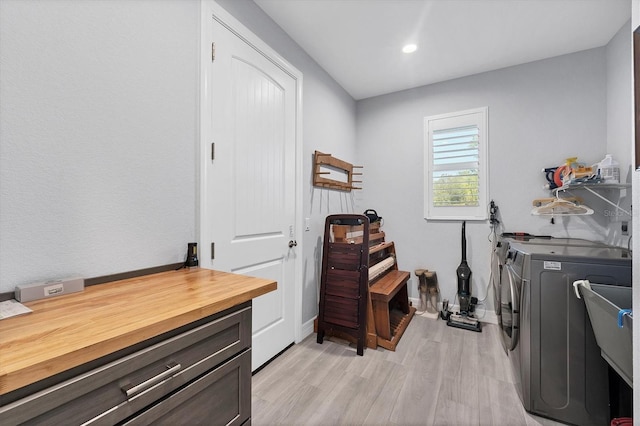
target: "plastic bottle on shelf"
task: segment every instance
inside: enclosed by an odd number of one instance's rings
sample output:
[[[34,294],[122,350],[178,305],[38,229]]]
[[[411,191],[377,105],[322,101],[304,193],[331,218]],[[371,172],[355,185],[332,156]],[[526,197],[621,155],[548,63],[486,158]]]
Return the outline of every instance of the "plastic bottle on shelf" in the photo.
[[[619,163],[613,159],[611,155],[607,154],[603,160],[598,163],[598,174],[604,181],[604,183],[616,184],[620,183],[620,170]]]

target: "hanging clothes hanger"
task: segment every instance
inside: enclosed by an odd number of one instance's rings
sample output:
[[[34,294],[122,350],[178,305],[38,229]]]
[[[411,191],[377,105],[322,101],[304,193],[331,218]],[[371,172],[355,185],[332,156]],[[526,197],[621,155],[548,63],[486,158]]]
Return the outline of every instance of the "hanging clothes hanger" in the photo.
[[[540,207],[544,205],[548,204],[559,199],[556,195],[555,197],[538,198],[533,200],[531,204],[535,207]],[[584,203],[583,198],[576,196],[571,196],[567,197],[564,197],[561,199],[572,202],[577,205],[583,205]]]
[[[556,198],[549,202],[533,208],[531,212],[533,215],[562,216],[585,215],[591,215],[595,212],[590,208],[584,205],[578,204],[577,202],[566,199],[560,198],[558,192],[556,192]]]

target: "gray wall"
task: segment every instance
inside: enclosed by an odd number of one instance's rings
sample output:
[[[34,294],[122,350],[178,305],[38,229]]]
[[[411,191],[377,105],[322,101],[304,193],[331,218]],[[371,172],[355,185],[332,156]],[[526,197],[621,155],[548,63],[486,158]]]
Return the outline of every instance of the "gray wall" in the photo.
[[[632,40],[631,22],[629,20],[618,32],[606,47],[607,105],[607,128],[606,151],[614,157],[620,164],[621,172],[620,176],[621,182],[631,184],[632,179],[633,137],[633,121],[629,117],[633,117]],[[627,246],[631,237],[622,235],[620,222],[624,221],[629,224],[629,235],[632,235],[632,222],[630,216],[612,208],[610,233],[613,241],[620,241],[621,245]],[[619,201],[621,207],[627,211],[631,212],[632,201],[631,190],[629,189],[622,192]]]
[[[17,284],[75,275],[91,277],[183,261],[187,243],[197,238],[196,200],[197,196],[200,5],[199,0],[111,0],[86,2],[57,0],[43,1],[1,0],[0,8],[0,155],[0,292],[12,291]],[[324,218],[332,213],[356,211],[357,195],[311,187],[312,155],[315,149],[355,163],[355,101],[293,41],[250,0],[224,0],[220,4],[303,73],[303,216],[310,218],[310,231],[303,234],[303,321],[311,321],[317,313],[319,264]]]
[[[621,181],[631,183],[630,173],[632,165],[631,157],[632,147],[630,143],[633,129],[629,119],[632,114],[633,103],[632,78],[632,37],[631,24],[629,20],[618,32],[606,47],[607,117],[607,143],[606,148],[608,153],[612,154],[615,159],[620,162],[621,170]]]
[[[423,119],[427,116],[485,106],[489,107],[490,198],[499,205],[503,231],[518,231],[557,236],[581,237],[604,240],[609,237],[609,218],[604,215],[605,207],[597,200],[587,199],[596,212],[593,216],[556,218],[556,225],[550,224],[549,218],[531,215],[532,199],[550,195],[543,187],[545,181],[540,169],[562,164],[567,157],[575,156],[590,165],[604,157],[607,137],[605,48],[599,48],[369,99],[358,102],[357,124],[358,132],[358,156],[369,173],[363,196],[365,205],[377,208],[384,218],[387,235],[396,242],[399,266],[410,272],[419,267],[437,271],[443,297],[453,300],[456,290],[455,270],[460,261],[460,222],[426,221],[423,217]],[[489,224],[483,221],[467,223],[468,257],[473,272],[472,281],[473,294],[482,299],[487,295],[490,259]],[[418,296],[414,277],[410,292],[414,298]],[[490,296],[487,300],[490,313],[493,304]]]
[[[13,291],[15,285],[76,275],[91,277],[184,261],[188,241],[195,241],[196,158],[198,111],[199,2],[179,0],[154,1],[150,0],[67,1],[1,0],[0,11],[0,292]]]

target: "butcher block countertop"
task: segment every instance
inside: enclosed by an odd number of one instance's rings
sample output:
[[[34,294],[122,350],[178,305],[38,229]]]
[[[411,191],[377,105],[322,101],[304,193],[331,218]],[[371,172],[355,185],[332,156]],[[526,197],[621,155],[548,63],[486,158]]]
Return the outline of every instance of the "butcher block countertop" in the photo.
[[[27,314],[0,320],[0,395],[4,394],[122,349],[245,302],[276,289],[276,281],[196,268],[160,273],[87,287],[81,292],[25,303],[34,312]]]

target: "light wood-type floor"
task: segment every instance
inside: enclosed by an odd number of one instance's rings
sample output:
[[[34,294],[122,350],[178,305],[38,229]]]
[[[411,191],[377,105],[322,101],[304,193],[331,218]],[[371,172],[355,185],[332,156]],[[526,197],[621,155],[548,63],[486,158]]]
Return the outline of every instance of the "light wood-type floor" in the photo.
[[[517,395],[511,376],[509,361],[501,346],[496,325],[485,324],[481,333],[448,327],[444,321],[415,316],[395,351],[366,349],[363,357],[357,356],[355,348],[343,341],[328,341],[317,345],[315,333],[289,349],[253,376],[252,387],[252,425],[450,425],[454,426],[473,425],[560,425],[555,422],[526,413]]]

